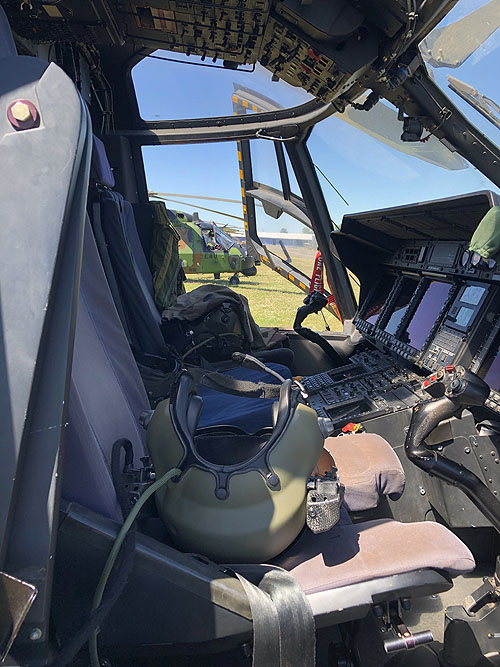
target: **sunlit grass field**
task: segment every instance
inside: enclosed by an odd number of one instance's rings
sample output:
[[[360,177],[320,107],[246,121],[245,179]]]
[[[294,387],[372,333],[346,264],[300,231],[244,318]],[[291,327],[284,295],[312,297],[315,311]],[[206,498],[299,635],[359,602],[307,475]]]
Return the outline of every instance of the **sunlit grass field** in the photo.
[[[257,275],[251,278],[240,275],[240,284],[236,286],[229,286],[230,274],[222,274],[220,280],[215,281],[212,275],[188,275],[185,286],[188,292],[204,284],[215,284],[227,286],[244,295],[248,299],[252,315],[259,326],[278,326],[288,328],[292,328],[297,308],[302,305],[305,294],[291,283],[283,278],[277,273],[262,263],[257,269]],[[316,252],[312,249],[298,248],[288,248],[293,264],[307,275],[311,275]],[[325,322],[321,314],[310,315],[304,325],[316,331],[325,331]],[[342,330],[342,326],[338,319],[328,311],[324,310],[326,321],[332,331]]]

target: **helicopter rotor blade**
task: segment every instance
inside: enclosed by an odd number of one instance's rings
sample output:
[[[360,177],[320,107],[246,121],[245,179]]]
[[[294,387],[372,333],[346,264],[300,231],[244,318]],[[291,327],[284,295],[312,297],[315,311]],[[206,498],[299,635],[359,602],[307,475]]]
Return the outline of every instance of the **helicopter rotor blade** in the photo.
[[[208,201],[214,201],[225,202],[230,203],[241,204],[241,199],[237,200],[225,198],[208,196],[194,195],[190,194],[172,193],[156,192],[150,191],[149,194],[150,196],[154,195],[158,195],[165,198],[174,197],[176,198],[179,197],[186,199],[192,199]]]
[[[148,192],[149,197],[175,203],[193,208],[193,204],[189,203],[163,196],[162,194],[154,192]],[[244,222],[244,218],[231,214],[217,210],[205,207],[198,205],[197,204],[194,208],[200,209],[209,212],[226,217],[238,220]]]

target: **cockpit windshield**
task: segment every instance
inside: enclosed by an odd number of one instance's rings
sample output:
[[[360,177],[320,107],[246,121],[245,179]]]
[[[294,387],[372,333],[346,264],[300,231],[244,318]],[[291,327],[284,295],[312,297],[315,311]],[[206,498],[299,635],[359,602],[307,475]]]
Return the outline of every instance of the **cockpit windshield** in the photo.
[[[430,200],[485,189],[498,190],[492,183],[457,153],[452,151],[435,137],[425,132],[420,142],[402,143],[401,138],[402,124],[398,119],[397,109],[383,99],[368,112],[348,107],[344,113],[324,120],[313,131],[308,143],[314,161],[342,193],[342,199],[321,174],[322,185],[333,218],[339,222],[345,212],[380,208],[416,201]],[[449,87],[450,77],[463,82],[467,88],[477,91],[480,101],[494,114],[500,104],[500,80],[497,73],[500,51],[500,0],[460,0],[454,8],[420,45],[420,49],[432,77],[465,116],[496,144],[500,146],[500,128]]]
[[[498,77],[498,68],[500,53],[500,0],[460,0],[455,6],[419,45],[420,51],[438,85],[448,94],[455,105],[488,137],[499,146],[500,142],[500,126],[488,121],[483,114],[468,103],[461,93],[465,92],[479,99],[484,98],[493,103],[493,110],[500,105],[500,81]]]
[[[222,230],[214,225],[215,231],[215,236],[216,240],[223,250],[227,251],[233,247],[237,247],[238,246],[237,242]]]
[[[427,142],[406,144],[399,140],[403,124],[397,120],[397,111],[381,100],[370,112],[354,112],[365,115],[362,119],[365,127],[352,123],[346,116],[349,112],[325,119],[314,128],[308,141],[308,145],[314,164],[321,169],[319,176],[332,219],[339,224],[344,214],[442,198],[482,190],[498,190],[491,181],[457,154],[453,153],[432,135]],[[392,137],[390,141],[377,135],[370,124],[370,116],[376,120],[387,113],[387,117],[393,116],[390,122],[383,126],[383,135]]]
[[[447,145],[426,131],[419,142],[401,142],[402,125],[397,109],[384,99],[367,112],[348,106],[344,112],[323,120],[313,130],[308,143],[334,221],[339,223],[345,213],[439,198],[485,189],[495,189],[490,181]],[[255,112],[296,106],[312,99],[311,95],[282,81],[273,80],[270,72],[260,65],[233,70],[222,67],[222,63],[203,60],[198,56],[158,51],[134,67],[133,76],[141,117],[150,120],[220,116]],[[500,130],[448,87],[448,77],[452,75],[491,100],[500,103],[500,85],[495,67],[500,43],[500,0],[461,0],[419,46],[431,74],[457,107],[495,143],[500,144]],[[255,181],[276,188],[280,186],[279,176],[267,154],[274,152],[268,142],[252,142],[252,157]],[[291,232],[306,231],[301,224],[286,220]],[[252,104],[252,92],[260,101],[269,100],[269,106]],[[234,103],[240,91],[246,91],[244,102]],[[264,226],[274,228],[278,224],[268,219]],[[296,182],[290,185],[300,196]],[[178,87],[178,80],[183,80],[182,93]],[[164,93],[158,95],[158,81]],[[295,179],[289,167],[290,180]],[[234,198],[234,193],[221,195]]]
[[[232,97],[235,89],[242,87],[248,87],[258,92],[262,96],[271,98],[277,106],[285,108],[297,106],[313,99],[312,95],[281,80],[273,82],[271,73],[259,64],[254,67],[247,66],[236,69],[225,68],[219,59],[214,63],[209,59],[167,51],[157,51],[139,62],[134,68],[132,74],[140,114],[143,119],[152,121],[170,119],[202,118],[233,115]],[[252,106],[240,107],[240,113],[252,112]],[[182,80],[182,87],[178,86]]]
[[[402,142],[403,124],[395,106],[383,98],[368,111],[359,109],[366,92],[342,112],[328,116],[314,126],[306,142],[334,224],[338,226],[345,214],[444,198],[482,190],[500,191],[489,179],[459,154],[451,144],[424,130],[420,140]],[[243,177],[240,148],[236,143],[176,145],[143,148],[148,184],[173,201],[180,198],[184,210],[207,210],[221,215],[216,219],[244,222],[240,204],[241,194],[253,200],[257,233],[265,246],[288,263],[310,276],[316,244],[310,233],[311,224],[284,144],[280,146],[257,137],[248,142],[247,158],[252,170],[243,193],[240,181]],[[298,106],[313,99],[312,95],[275,77],[261,65],[229,67],[219,59],[211,60],[188,54],[157,51],[134,66],[132,74],[141,117],[148,121],[229,116],[275,111]],[[448,86],[450,75],[484,96],[494,104],[500,103],[500,87],[495,67],[500,43],[500,0],[460,0],[454,9],[420,44],[420,49],[430,75],[465,116],[495,143],[500,146],[500,129]],[[148,156],[168,155],[169,170],[157,171]],[[201,205],[184,201],[189,195],[178,195],[187,189],[200,195]],[[307,260],[302,268],[299,244],[308,246]],[[221,249],[235,241],[220,238],[216,243]],[[148,176],[154,170],[154,183]]]

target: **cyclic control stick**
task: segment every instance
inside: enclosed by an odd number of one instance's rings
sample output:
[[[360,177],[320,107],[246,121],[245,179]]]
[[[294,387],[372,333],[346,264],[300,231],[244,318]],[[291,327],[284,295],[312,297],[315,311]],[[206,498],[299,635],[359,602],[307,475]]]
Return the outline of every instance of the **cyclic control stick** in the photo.
[[[445,458],[425,444],[425,439],[441,421],[460,414],[464,408],[483,405],[490,392],[489,386],[478,376],[460,366],[447,366],[423,381],[423,388],[431,392],[441,394],[438,398],[431,399],[419,404],[414,407],[405,443],[405,451],[408,458],[421,469],[461,489],[482,512],[500,533],[500,503],[481,480],[473,473],[462,465]]]

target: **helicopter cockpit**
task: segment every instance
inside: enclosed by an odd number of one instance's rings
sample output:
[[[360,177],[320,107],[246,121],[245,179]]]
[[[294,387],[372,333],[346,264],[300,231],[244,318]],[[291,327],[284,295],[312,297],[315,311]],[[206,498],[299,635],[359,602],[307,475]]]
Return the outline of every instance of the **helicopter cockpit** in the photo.
[[[492,58],[498,57],[499,0],[477,3],[429,1],[210,0],[206,2],[90,0],[5,0],[0,11],[1,180],[0,347],[3,435],[0,493],[0,661],[7,665],[189,665],[361,667],[477,667],[500,664],[500,154]],[[230,216],[242,222],[252,281],[270,268],[306,297],[292,320],[273,322],[277,344],[249,346],[221,361],[199,361],[198,354],[215,336],[176,351],[157,300],[151,255],[164,183],[187,199],[203,185],[209,201],[226,202]],[[198,220],[198,204],[185,204],[185,220],[196,222],[208,250],[230,253],[239,243],[215,224]],[[272,245],[274,224],[309,233],[315,272],[299,246]],[[241,329],[221,334],[228,350],[234,339],[261,335],[248,309]],[[221,289],[222,314],[213,327],[230,320],[239,306]],[[307,329],[304,318],[322,312],[328,329],[320,332]],[[183,313],[201,305],[179,289],[176,302]],[[448,82],[456,97],[445,93],[447,66],[458,76]],[[205,301],[217,294],[216,286],[204,285]]]

